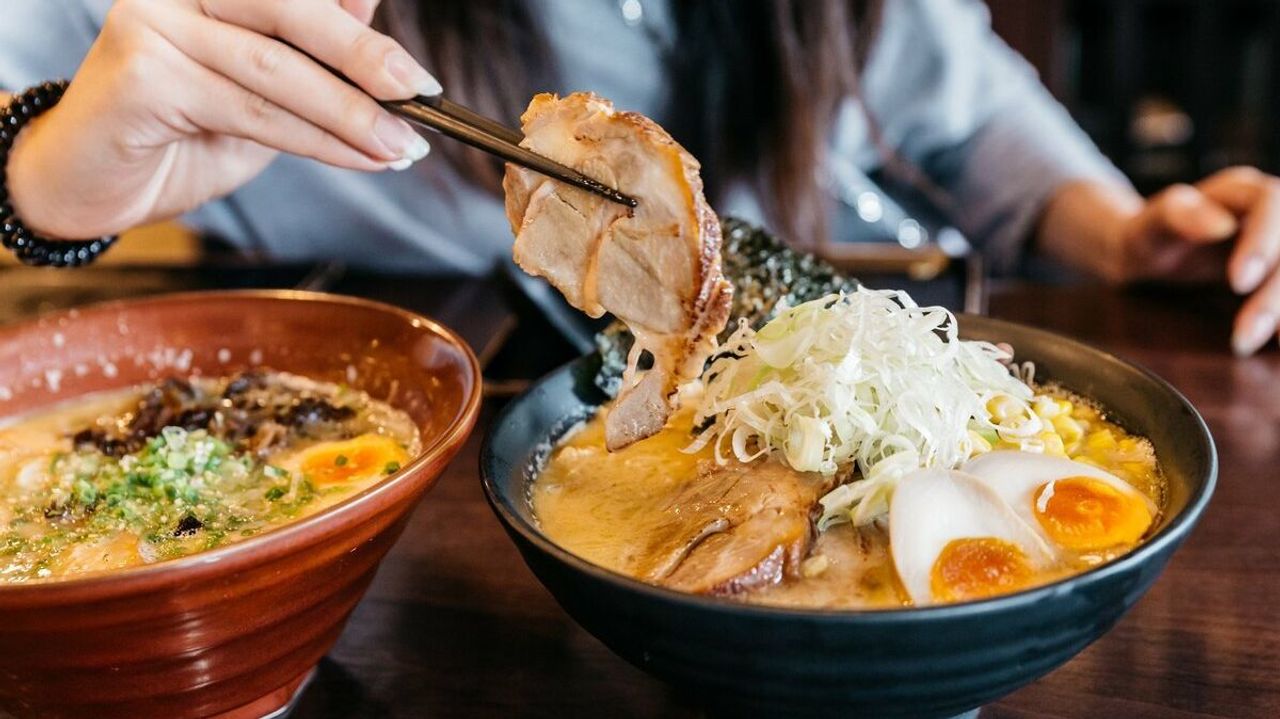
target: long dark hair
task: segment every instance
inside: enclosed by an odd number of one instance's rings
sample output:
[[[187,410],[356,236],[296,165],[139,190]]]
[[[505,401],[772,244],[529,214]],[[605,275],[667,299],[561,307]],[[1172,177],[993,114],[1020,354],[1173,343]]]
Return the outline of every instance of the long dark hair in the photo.
[[[757,186],[772,224],[786,236],[804,244],[821,242],[826,236],[826,201],[817,172],[823,165],[829,133],[842,100],[857,92],[858,75],[871,47],[883,0],[674,0],[673,9],[678,39],[667,62],[674,88],[665,121],[673,136],[703,162],[703,177],[713,204],[729,182],[742,179]],[[533,93],[553,87],[556,74],[545,36],[524,0],[384,0],[379,21],[437,74],[453,99],[492,116],[514,123]],[[447,143],[442,152],[472,180],[497,192],[502,167],[478,152]]]

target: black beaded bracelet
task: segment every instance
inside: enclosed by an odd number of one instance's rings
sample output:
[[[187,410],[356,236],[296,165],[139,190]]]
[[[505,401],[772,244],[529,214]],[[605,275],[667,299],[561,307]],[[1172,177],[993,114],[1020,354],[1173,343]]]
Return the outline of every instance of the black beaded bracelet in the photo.
[[[7,184],[7,164],[10,152],[18,134],[28,122],[46,111],[60,100],[68,85],[68,81],[44,82],[12,97],[8,107],[0,111],[0,244],[14,252],[20,262],[32,266],[74,267],[91,263],[115,242],[115,236],[89,240],[54,240],[40,237],[26,228],[15,214],[9,199]]]

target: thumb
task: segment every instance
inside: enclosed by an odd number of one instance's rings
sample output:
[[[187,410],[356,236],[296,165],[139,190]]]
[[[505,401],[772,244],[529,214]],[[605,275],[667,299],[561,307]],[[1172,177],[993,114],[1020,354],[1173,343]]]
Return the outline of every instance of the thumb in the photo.
[[[1151,197],[1143,211],[1145,231],[1153,235],[1195,243],[1211,243],[1223,241],[1231,237],[1237,232],[1239,224],[1235,216],[1224,207],[1190,185],[1181,184],[1172,186]]]

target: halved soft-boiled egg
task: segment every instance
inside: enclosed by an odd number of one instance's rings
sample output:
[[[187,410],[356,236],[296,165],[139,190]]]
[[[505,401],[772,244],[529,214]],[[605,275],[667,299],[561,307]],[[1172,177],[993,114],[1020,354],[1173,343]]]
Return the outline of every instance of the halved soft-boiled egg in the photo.
[[[1097,467],[1061,457],[1018,451],[994,451],[972,459],[960,469],[976,477],[993,490],[1021,517],[1054,545],[1077,552],[1092,552],[1135,543],[1147,532],[1158,513],[1156,505],[1144,494],[1123,480]]]
[[[977,478],[959,471],[928,469],[913,472],[899,481],[892,498],[889,516],[890,547],[897,574],[911,600],[917,605],[972,600],[1016,591],[1034,583],[1037,575],[1053,562],[1053,552],[1040,535],[1028,526],[992,488]]]
[[[300,452],[291,464],[295,464],[297,470],[317,486],[331,485],[382,476],[396,472],[408,459],[407,453],[399,443],[390,437],[369,433],[348,440],[320,443]]]

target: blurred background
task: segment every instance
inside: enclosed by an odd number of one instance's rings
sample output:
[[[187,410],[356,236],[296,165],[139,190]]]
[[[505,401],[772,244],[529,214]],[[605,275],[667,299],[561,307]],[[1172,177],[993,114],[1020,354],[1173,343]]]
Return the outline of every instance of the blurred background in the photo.
[[[988,0],[996,31],[1038,68],[1042,79],[1106,153],[1145,193],[1175,182],[1192,181],[1231,164],[1251,164],[1273,174],[1280,170],[1280,134],[1276,123],[1280,89],[1280,3],[1270,0]]]
[[[1178,182],[1193,182],[1231,165],[1252,165],[1275,175],[1280,168],[1280,84],[1272,79],[1280,76],[1280,3],[1275,0],[987,0],[994,30],[1035,67],[1044,83],[1109,158],[1131,179],[1139,191],[1146,195]],[[839,217],[835,243],[821,253],[871,284],[903,287],[943,304],[957,305],[956,291],[935,287],[942,274],[964,277],[970,288],[986,274],[981,262],[969,252],[968,240],[927,205],[910,204],[911,193],[900,193],[897,203],[855,184],[835,188]],[[1056,283],[1081,280],[1075,272],[1031,254],[1020,270],[1020,276]],[[980,312],[985,304],[965,298],[964,307]],[[876,178],[884,186],[892,186],[892,179]]]

